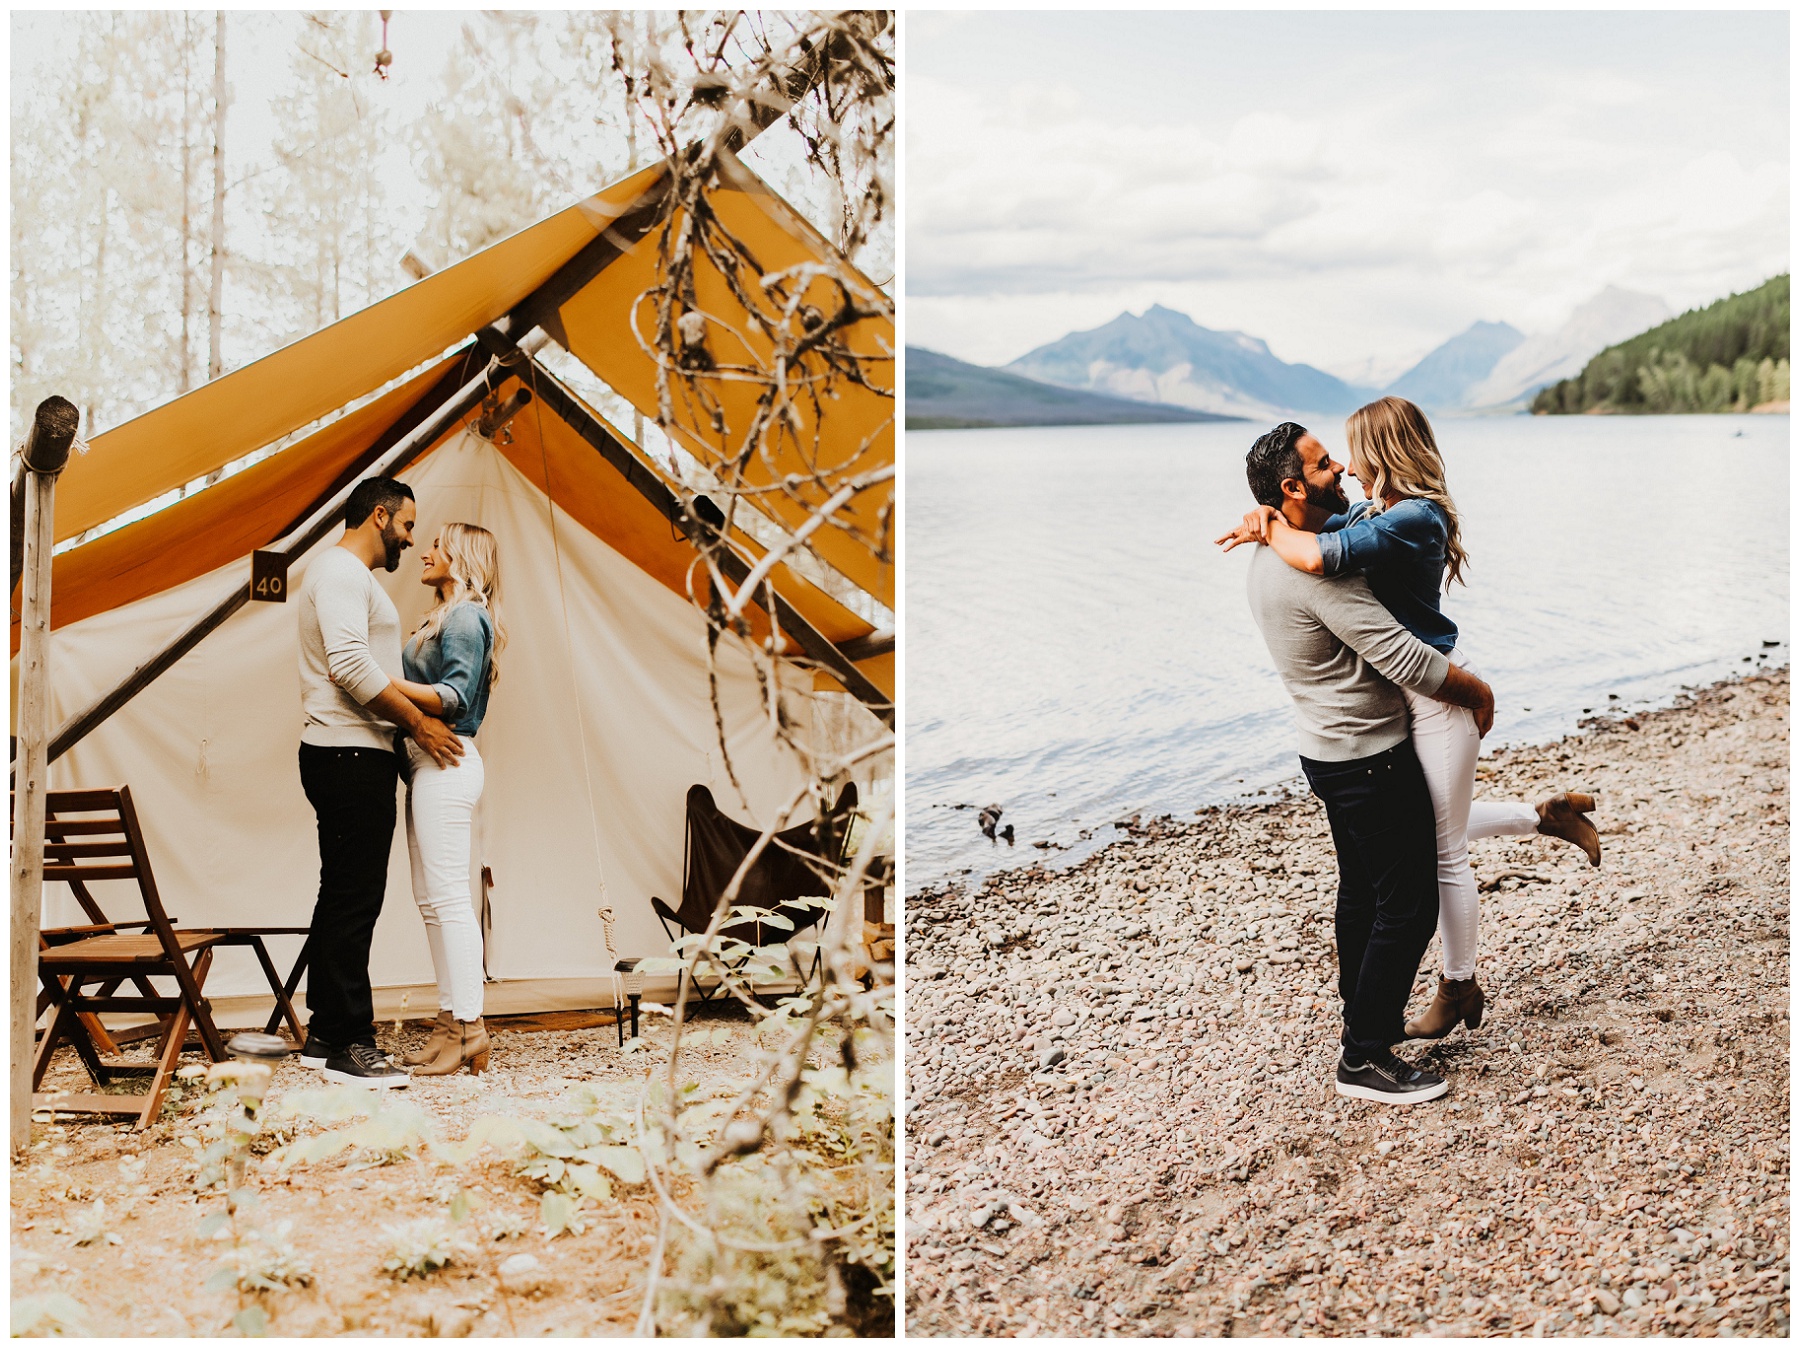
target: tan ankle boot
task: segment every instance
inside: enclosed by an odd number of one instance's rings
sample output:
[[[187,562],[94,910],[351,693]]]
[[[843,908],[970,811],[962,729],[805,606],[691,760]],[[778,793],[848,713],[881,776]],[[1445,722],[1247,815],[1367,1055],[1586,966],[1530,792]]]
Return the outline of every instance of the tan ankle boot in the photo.
[[[431,1032],[423,1046],[404,1055],[401,1061],[405,1066],[414,1067],[433,1061],[441,1052],[446,1041],[453,1035],[455,1023],[452,1010],[442,1009],[438,1013]]]
[[[471,1072],[477,1075],[487,1068],[490,1054],[490,1044],[484,1021],[479,1018],[471,1022],[453,1021],[451,1036],[438,1056],[433,1060],[414,1069],[414,1076],[449,1075],[468,1065]]]
[[[1463,980],[1441,978],[1432,1003],[1419,1018],[1405,1022],[1404,1033],[1408,1039],[1442,1039],[1459,1023],[1465,1023],[1470,1030],[1480,1027],[1485,1005],[1485,997],[1475,978],[1471,977]]]
[[[1594,807],[1593,796],[1583,793],[1562,793],[1545,800],[1536,807],[1539,816],[1538,833],[1561,838],[1581,848],[1595,868],[1600,864],[1601,848],[1597,831],[1586,816]]]

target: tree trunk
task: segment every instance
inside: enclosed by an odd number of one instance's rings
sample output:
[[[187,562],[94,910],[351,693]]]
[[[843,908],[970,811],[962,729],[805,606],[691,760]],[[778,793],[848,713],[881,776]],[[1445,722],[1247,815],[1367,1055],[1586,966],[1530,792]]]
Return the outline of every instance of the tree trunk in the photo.
[[[208,380],[216,379],[223,372],[222,351],[222,300],[225,254],[225,194],[224,137],[227,106],[226,68],[226,12],[218,11],[215,18],[216,28],[214,90],[212,227],[211,234],[211,271],[209,301],[209,347]]]
[[[182,54],[182,122],[180,139],[182,192],[180,219],[180,250],[181,294],[179,392],[185,394],[193,387],[190,325],[193,303],[193,275],[190,248],[192,233],[192,88],[191,79],[192,47],[191,14],[184,14],[181,32]]]
[[[101,193],[98,240],[93,275],[92,307],[86,317],[87,345],[86,358],[96,367],[103,367],[106,308],[106,258],[112,193],[110,188],[104,188]],[[100,391],[97,380],[88,390],[84,422],[91,437],[97,424],[96,412]]]

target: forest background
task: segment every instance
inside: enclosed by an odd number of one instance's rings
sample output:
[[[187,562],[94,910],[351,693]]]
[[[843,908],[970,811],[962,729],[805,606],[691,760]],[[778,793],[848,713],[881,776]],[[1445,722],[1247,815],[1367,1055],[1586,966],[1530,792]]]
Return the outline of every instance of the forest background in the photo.
[[[655,53],[647,17],[582,11],[393,16],[387,33],[375,12],[49,12],[12,18],[12,439],[20,440],[29,411],[52,392],[76,403],[85,439],[354,312],[570,204],[659,156],[628,74],[680,53]],[[880,284],[892,280],[892,223],[868,240],[845,237],[846,206],[835,184],[807,168],[801,139],[785,121],[748,147],[743,159]],[[644,430],[627,406],[570,361],[559,371],[604,413]],[[228,474],[281,447],[278,443],[225,470]],[[235,88],[246,68],[265,86]],[[246,67],[248,51],[271,55]]]

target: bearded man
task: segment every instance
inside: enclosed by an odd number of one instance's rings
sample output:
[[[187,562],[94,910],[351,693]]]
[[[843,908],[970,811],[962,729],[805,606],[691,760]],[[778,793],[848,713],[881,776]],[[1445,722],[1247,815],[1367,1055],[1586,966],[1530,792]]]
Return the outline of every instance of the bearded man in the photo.
[[[300,779],[317,818],[321,879],[308,942],[308,1031],[300,1062],[345,1085],[406,1086],[409,1074],[392,1066],[376,1046],[369,964],[373,931],[384,899],[396,814],[399,757],[395,745],[396,727],[411,737],[441,766],[451,766],[464,750],[444,721],[423,715],[395,686],[390,673],[402,670],[401,626],[394,604],[371,574],[379,566],[392,573],[411,544],[417,511],[411,487],[388,477],[373,477],[358,483],[345,503],[345,535],[310,564],[298,601],[300,682],[303,720],[299,758]]]
[[[1489,686],[1413,636],[1380,604],[1361,575],[1324,578],[1293,569],[1260,543],[1250,558],[1247,587],[1252,613],[1294,705],[1304,776],[1325,807],[1337,855],[1339,875],[1335,920],[1344,1026],[1334,1088],[1341,1095],[1399,1106],[1436,1099],[1449,1088],[1444,1078],[1395,1056],[1391,1046],[1403,1039],[1404,1006],[1439,915],[1436,826],[1430,794],[1413,747],[1408,709],[1401,688],[1473,711],[1483,735],[1492,723],[1494,704]],[[1341,481],[1344,469],[1303,426],[1286,421],[1256,440],[1245,459],[1253,499],[1280,512],[1291,527],[1317,532],[1328,518],[1349,508]]]

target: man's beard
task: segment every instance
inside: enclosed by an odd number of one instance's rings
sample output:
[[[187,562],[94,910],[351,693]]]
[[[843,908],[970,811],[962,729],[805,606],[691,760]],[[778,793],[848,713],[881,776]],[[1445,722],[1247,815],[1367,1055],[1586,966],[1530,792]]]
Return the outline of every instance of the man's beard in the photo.
[[[1309,505],[1326,510],[1333,514],[1342,513],[1348,509],[1349,502],[1340,480],[1328,488],[1314,486],[1311,482],[1306,483],[1306,499]]]
[[[390,572],[397,571],[403,551],[408,544],[391,523],[384,528],[381,536],[385,549],[385,569]]]

